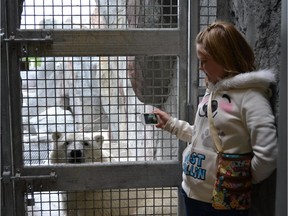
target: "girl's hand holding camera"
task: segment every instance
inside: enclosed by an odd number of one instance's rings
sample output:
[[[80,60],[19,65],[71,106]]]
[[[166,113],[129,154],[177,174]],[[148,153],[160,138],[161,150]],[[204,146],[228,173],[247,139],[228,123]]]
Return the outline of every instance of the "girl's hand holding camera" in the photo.
[[[170,115],[169,115],[165,112],[159,109],[155,109],[154,112],[154,114],[156,114],[158,118],[158,124],[155,125],[156,128],[164,128],[164,127],[169,119],[170,117]]]

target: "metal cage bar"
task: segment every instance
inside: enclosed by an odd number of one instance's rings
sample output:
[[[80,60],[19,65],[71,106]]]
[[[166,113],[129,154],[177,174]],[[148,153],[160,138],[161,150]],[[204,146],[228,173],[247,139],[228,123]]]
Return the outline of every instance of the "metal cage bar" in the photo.
[[[280,82],[279,109],[278,128],[278,132],[279,140],[278,138],[279,146],[279,156],[277,162],[277,174],[276,195],[276,208],[275,215],[287,215],[287,155],[287,81],[288,83],[287,76],[287,21],[288,23],[287,16],[287,11],[288,7],[287,4],[287,0],[281,2],[282,6],[281,21],[282,21],[281,30],[281,51]]]

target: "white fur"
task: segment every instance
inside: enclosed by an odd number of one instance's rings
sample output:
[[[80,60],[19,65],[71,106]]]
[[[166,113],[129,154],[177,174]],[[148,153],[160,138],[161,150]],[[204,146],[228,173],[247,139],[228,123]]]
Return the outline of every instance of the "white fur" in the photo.
[[[104,141],[104,133],[100,132],[94,133],[85,133],[81,132],[69,133],[62,133],[56,132],[52,134],[52,141],[53,139],[52,147],[52,151],[50,152],[49,159],[51,164],[60,163],[80,163],[95,162],[99,162],[103,161],[103,154],[107,156],[109,153],[105,151],[101,150],[102,145]],[[77,152],[82,155],[78,155],[77,159],[76,156],[72,153]],[[107,157],[105,160],[110,161]]]
[[[89,133],[80,132],[70,133],[62,133],[56,132],[52,134],[52,150],[49,156],[49,163],[55,164],[58,163],[81,163],[111,161],[111,158],[109,152],[101,149],[103,143],[105,138],[108,139],[105,135],[107,136],[107,133],[103,132]],[[111,215],[111,209],[110,202],[101,202],[109,197],[111,192],[95,191],[76,191],[74,192],[61,193],[61,209],[66,210],[66,211],[61,213],[65,216],[78,216]],[[79,158],[71,156],[71,152],[76,151],[80,154]],[[107,208],[107,212],[101,209]]]
[[[221,80],[215,84],[209,83],[209,89],[213,91],[224,90],[235,88],[260,88],[267,89],[271,83],[275,83],[276,82],[275,73],[273,70],[267,69],[263,69],[265,70],[254,71],[245,73],[241,73],[237,75],[236,76]]]
[[[148,191],[144,189],[137,189],[105,190],[89,191],[61,192],[61,203],[60,207],[65,211],[60,214],[66,216],[93,216],[128,215],[152,215],[156,214],[161,215],[165,214],[172,215],[177,215],[177,191],[168,189],[157,189]],[[101,149],[103,143],[105,139],[108,139],[107,133],[98,132],[94,133],[74,132],[76,133],[52,133],[52,139],[53,141],[51,154],[49,155],[50,163],[69,163],[73,161],[69,155],[71,151],[76,150],[83,151],[83,157],[81,162],[96,162],[113,161],[113,158],[108,151]],[[174,205],[171,209],[165,206],[170,205]],[[170,198],[171,194],[174,198]]]

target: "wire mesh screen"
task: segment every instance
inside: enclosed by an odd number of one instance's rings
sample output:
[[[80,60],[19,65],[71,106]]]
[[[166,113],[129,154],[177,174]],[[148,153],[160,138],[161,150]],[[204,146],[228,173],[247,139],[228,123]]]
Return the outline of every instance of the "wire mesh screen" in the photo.
[[[84,29],[107,28],[177,28],[178,24],[178,0],[147,0],[143,1],[137,0],[75,0],[64,0],[60,1],[50,0],[41,1],[29,0],[25,0],[24,15],[26,16],[22,16],[22,28],[25,29],[49,28],[58,29]]]
[[[211,23],[215,21],[217,12],[217,1],[215,0],[200,0],[200,12],[199,10],[200,16],[200,21],[199,26],[200,24],[200,29],[201,29]]]
[[[156,107],[165,107],[171,110],[176,104],[170,98],[177,98],[177,87],[173,82],[177,61],[176,56],[122,57],[70,57],[22,58],[22,65],[30,65],[21,71],[22,83],[22,121],[25,164],[33,164],[52,163],[52,159],[59,158],[53,162],[64,163],[75,157],[71,162],[94,162],[115,160],[120,161],[153,160],[158,159],[177,159],[177,148],[176,139],[151,125],[143,125],[143,113],[152,113]]]
[[[87,216],[99,216],[103,215],[107,216],[124,215],[166,215],[168,216],[177,215],[177,205],[178,201],[177,188],[166,188],[150,188],[128,189],[118,189],[108,190],[73,192],[54,192],[50,191],[46,192],[25,193],[25,197],[26,211],[28,216],[39,216],[43,215],[56,216],[65,215],[68,211],[68,215]]]
[[[177,117],[177,101],[179,89],[178,82],[178,72],[179,57],[175,55],[159,55],[115,56],[112,52],[110,56],[32,56],[22,56],[20,62],[22,117],[23,152],[24,166],[55,165],[90,163],[98,164],[104,162],[167,160],[178,160],[178,140],[170,134],[159,129],[152,125],[143,124],[142,113],[152,113],[155,108],[160,108]],[[73,29],[105,29],[152,28],[178,28],[178,0],[147,0],[143,1],[121,0],[64,0],[60,1],[48,0],[43,1],[25,0],[21,20],[21,29],[59,29],[68,31]],[[26,215],[32,216],[53,215],[86,216],[117,215],[177,215],[178,197],[178,189],[173,187],[157,188],[118,189],[81,191],[45,191],[33,191],[33,185],[28,186],[24,198]],[[26,47],[22,47],[22,53],[27,53]],[[75,43],[75,54],[78,48]]]
[[[217,10],[217,1],[215,0],[200,0],[199,3],[199,16],[200,14],[199,23],[199,29],[201,30],[211,23],[215,21],[216,20]],[[198,78],[199,76],[199,87],[205,88],[206,84],[205,78],[205,74],[200,72]],[[199,102],[203,95],[199,95]]]

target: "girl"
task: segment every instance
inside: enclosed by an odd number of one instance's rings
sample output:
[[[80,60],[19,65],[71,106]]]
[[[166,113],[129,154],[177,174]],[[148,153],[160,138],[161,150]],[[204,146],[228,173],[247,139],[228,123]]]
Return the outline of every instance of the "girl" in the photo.
[[[254,53],[244,38],[231,23],[217,21],[207,27],[196,36],[196,49],[200,64],[200,70],[205,73],[207,82],[207,90],[197,109],[194,125],[190,125],[186,122],[169,116],[166,112],[157,109],[154,113],[158,115],[159,121],[156,127],[161,128],[175,135],[180,139],[190,143],[183,153],[183,179],[182,184],[187,216],[226,216],[248,215],[248,209],[238,209],[231,204],[232,208],[223,210],[212,205],[212,198],[218,163],[215,144],[211,135],[207,111],[208,97],[212,95],[211,105],[213,121],[224,152],[232,154],[241,154],[252,153],[250,172],[252,183],[259,183],[270,175],[276,167],[277,147],[277,140],[274,116],[269,101],[269,85],[276,82],[274,74],[271,70],[255,70],[254,61]],[[245,202],[250,200],[241,200]]]

